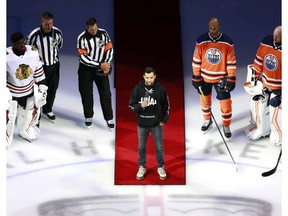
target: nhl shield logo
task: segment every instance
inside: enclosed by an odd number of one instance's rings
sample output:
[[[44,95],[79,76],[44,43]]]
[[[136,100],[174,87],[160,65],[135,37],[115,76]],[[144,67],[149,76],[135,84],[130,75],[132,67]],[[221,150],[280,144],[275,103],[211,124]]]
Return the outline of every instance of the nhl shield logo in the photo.
[[[270,54],[269,54],[265,56],[264,59],[264,65],[267,70],[272,71],[276,70],[278,66],[278,62],[276,57],[274,56],[276,55]]]
[[[52,42],[52,46],[54,47],[58,47],[58,43],[57,39],[53,39]]]
[[[221,60],[222,55],[220,51],[218,49],[214,48],[210,48],[206,53],[206,59],[208,62],[209,63],[213,65],[214,65],[218,64]]]
[[[98,40],[97,43],[97,47],[102,48],[104,47],[104,41],[102,40]]]

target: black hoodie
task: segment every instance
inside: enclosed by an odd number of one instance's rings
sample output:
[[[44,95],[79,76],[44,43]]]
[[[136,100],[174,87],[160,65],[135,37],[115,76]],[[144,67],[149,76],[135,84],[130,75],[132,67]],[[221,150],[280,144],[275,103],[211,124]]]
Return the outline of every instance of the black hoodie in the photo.
[[[139,127],[154,127],[160,124],[160,122],[167,123],[170,108],[169,99],[166,92],[165,88],[155,79],[153,86],[146,86],[143,78],[134,88],[131,95],[129,102],[129,108],[137,114],[137,123]],[[144,108],[141,107],[141,103],[145,97],[148,99],[148,106]]]

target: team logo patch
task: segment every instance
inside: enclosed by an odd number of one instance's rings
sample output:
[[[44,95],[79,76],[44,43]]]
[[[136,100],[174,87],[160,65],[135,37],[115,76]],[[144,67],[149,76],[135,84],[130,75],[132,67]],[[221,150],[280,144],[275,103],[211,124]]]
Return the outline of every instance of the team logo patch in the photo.
[[[222,54],[218,49],[212,48],[207,51],[205,57],[206,55],[206,61],[207,59],[208,63],[215,65],[219,63],[220,62],[222,57]]]
[[[32,45],[31,50],[33,51],[37,51],[38,49],[36,45]]]
[[[58,47],[58,43],[57,39],[53,39],[52,42],[52,46],[54,47]]]
[[[98,40],[97,43],[97,47],[102,48],[104,45],[104,41],[102,40]]]
[[[264,66],[267,70],[272,71],[276,70],[278,66],[278,61],[275,55],[271,54],[269,54],[265,56],[264,59]]]
[[[28,66],[30,65],[21,64],[17,69],[15,74],[17,79],[22,80],[28,78],[32,73],[32,69]]]

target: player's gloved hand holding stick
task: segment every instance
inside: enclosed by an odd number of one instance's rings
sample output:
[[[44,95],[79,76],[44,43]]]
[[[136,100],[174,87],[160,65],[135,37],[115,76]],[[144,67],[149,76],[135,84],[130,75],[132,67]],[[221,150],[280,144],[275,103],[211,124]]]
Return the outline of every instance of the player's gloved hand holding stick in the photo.
[[[199,91],[199,87],[203,88],[204,86],[204,82],[202,76],[193,75],[192,78],[192,84],[196,90],[197,90],[200,95],[202,93]]]

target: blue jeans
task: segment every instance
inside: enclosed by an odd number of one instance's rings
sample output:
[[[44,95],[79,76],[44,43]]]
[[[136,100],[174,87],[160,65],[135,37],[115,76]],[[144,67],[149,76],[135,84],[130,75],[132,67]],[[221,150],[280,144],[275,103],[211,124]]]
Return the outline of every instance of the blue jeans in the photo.
[[[156,158],[158,163],[158,167],[163,167],[164,165],[164,153],[163,138],[163,134],[164,130],[162,126],[158,125],[158,126],[146,128],[141,127],[137,126],[138,132],[138,166],[141,166],[146,167],[146,146],[148,138],[149,132],[151,131],[153,137],[156,155]]]

